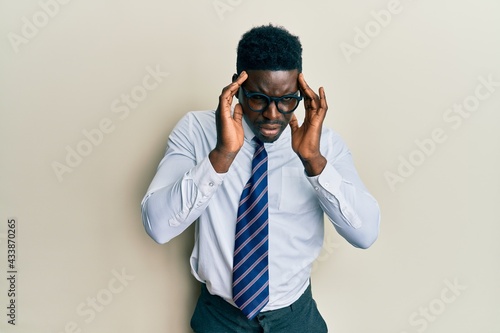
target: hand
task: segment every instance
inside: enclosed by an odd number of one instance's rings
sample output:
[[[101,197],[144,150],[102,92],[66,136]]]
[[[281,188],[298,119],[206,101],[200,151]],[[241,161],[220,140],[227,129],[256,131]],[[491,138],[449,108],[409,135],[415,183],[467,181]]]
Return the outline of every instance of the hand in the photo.
[[[242,125],[242,121],[243,113],[241,105],[239,103],[235,105],[233,115],[231,115],[231,107],[233,98],[240,88],[242,83],[247,79],[248,75],[245,71],[242,71],[236,80],[232,83],[224,88],[219,98],[219,103],[216,112],[217,144],[214,150],[210,153],[209,157],[212,164],[217,172],[222,173],[226,172],[242,146],[244,141],[244,131]]]
[[[319,87],[319,96],[308,86],[301,72],[298,78],[299,88],[304,98],[305,112],[305,116],[303,124],[299,126],[295,113],[292,117],[290,124],[292,135],[292,148],[299,157],[303,163],[307,174],[311,176],[320,174],[324,168],[327,162],[325,158],[321,155],[320,148],[320,142],[322,127],[328,108],[325,93],[323,87]]]

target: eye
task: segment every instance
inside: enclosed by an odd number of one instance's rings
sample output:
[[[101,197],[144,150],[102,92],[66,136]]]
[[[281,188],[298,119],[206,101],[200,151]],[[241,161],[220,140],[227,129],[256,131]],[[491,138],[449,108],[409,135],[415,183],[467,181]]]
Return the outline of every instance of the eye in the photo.
[[[258,101],[266,99],[263,97],[265,96],[259,95],[255,95],[250,98],[257,101]]]

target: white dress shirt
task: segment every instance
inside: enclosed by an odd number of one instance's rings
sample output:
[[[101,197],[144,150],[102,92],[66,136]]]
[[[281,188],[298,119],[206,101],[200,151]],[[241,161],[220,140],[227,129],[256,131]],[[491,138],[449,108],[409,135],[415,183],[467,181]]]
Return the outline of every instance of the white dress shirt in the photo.
[[[324,127],[321,136],[321,153],[329,161],[320,175],[309,178],[305,173],[303,165],[291,147],[291,131],[288,125],[279,139],[272,143],[265,143],[268,159],[269,241],[269,282],[270,299],[263,311],[278,309],[289,305],[299,298],[308,286],[313,262],[320,253],[324,236],[324,214],[326,214],[340,235],[353,245],[360,248],[368,248],[378,236],[380,214],[377,202],[368,192],[356,172],[350,152],[338,134]],[[198,111],[186,114],[175,127],[169,138],[166,153],[142,202],[142,219],[147,232],[157,243],[165,243],[181,233],[196,220],[194,248],[190,260],[192,274],[201,282],[205,283],[210,293],[221,297],[232,304],[232,276],[233,254],[238,203],[243,188],[251,174],[251,162],[255,150],[252,131],[244,119],[243,123],[245,135],[244,143],[227,173],[217,174],[207,157],[216,145],[217,136],[214,111]]]

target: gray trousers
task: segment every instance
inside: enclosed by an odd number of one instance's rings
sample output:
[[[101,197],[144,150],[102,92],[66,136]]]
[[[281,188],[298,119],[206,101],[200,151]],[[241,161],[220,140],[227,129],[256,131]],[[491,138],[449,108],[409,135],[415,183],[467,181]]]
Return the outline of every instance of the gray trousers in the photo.
[[[211,295],[204,284],[202,284],[201,293],[191,320],[191,328],[197,333],[298,333],[324,333],[328,332],[327,325],[317,309],[316,302],[312,299],[311,286],[309,286],[301,297],[290,306],[280,309],[260,313],[252,320],[248,320],[239,309],[226,302],[225,300],[217,296]]]

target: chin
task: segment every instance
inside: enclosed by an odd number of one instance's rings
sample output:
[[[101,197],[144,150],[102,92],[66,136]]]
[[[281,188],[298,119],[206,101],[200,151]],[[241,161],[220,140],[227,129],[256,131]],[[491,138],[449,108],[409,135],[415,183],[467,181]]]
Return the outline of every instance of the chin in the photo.
[[[280,137],[281,133],[280,133],[275,136],[271,137],[269,137],[260,135],[256,136],[264,143],[272,143],[274,142]]]

